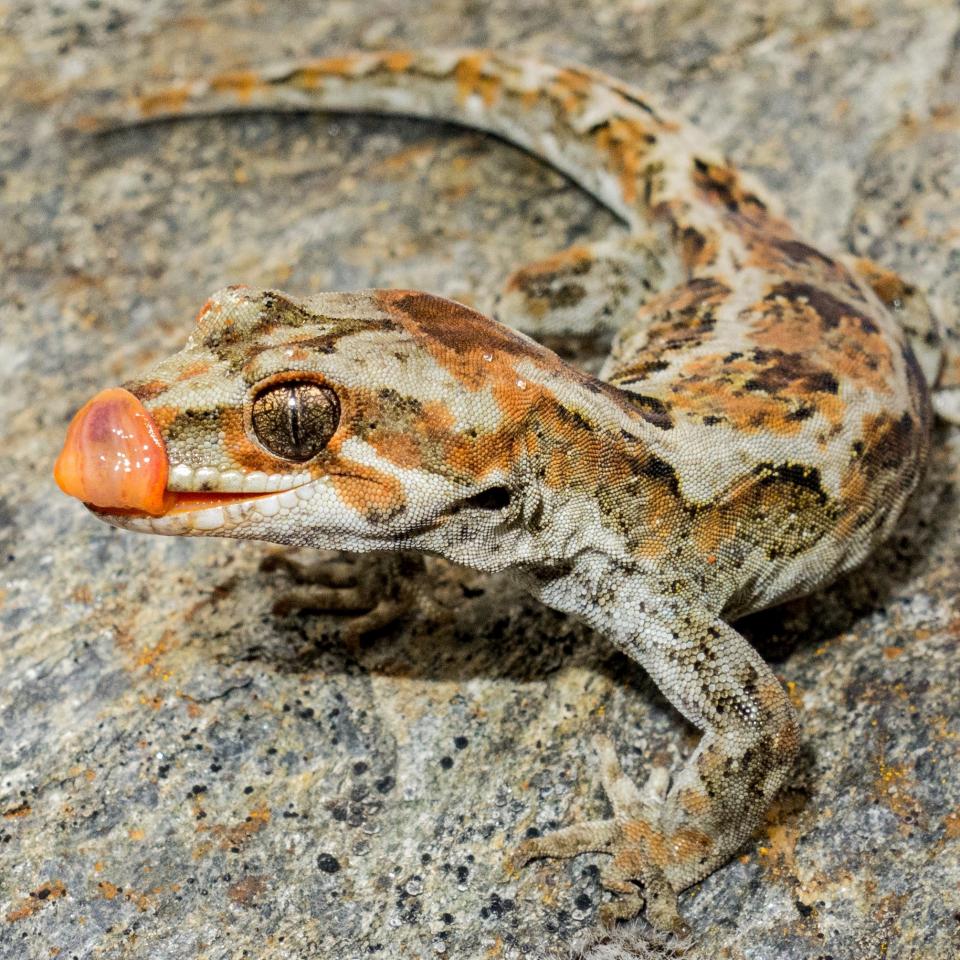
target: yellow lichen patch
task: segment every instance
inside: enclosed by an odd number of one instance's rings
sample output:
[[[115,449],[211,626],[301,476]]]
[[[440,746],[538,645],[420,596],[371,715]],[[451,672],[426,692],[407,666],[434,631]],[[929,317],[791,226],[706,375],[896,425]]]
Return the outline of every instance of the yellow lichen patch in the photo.
[[[874,783],[874,789],[878,798],[899,818],[915,817],[922,812],[919,803],[913,795],[915,785],[911,777],[909,768],[904,764],[898,765],[888,764],[881,756],[877,762],[877,773]]]
[[[109,881],[104,880],[98,883],[98,887],[103,898],[107,900],[111,900],[115,899],[121,889]]]
[[[19,906],[9,911],[6,915],[6,921],[12,923],[31,916],[53,901],[62,897],[66,894],[67,890],[62,881],[56,880],[43,884],[24,898]]]
[[[495,960],[503,955],[503,939],[498,935],[494,940],[490,947],[486,951],[485,956],[486,960]],[[543,899],[546,905],[546,898]]]
[[[767,827],[768,843],[759,847],[759,852],[767,869],[777,877],[795,879],[796,864],[795,853],[796,844],[799,837],[799,831],[794,828],[779,824]]]
[[[9,808],[2,813],[3,818],[9,820],[21,818],[28,816],[32,810],[31,806],[27,802],[23,802],[18,805]]]
[[[124,898],[135,906],[140,913],[146,912],[150,908],[149,896],[149,892],[139,892],[134,890],[124,891]],[[150,891],[155,894],[158,891]]]
[[[159,665],[158,661],[173,648],[175,633],[171,630],[167,630],[161,637],[156,644],[142,649],[138,654],[136,660],[136,667],[148,667],[152,676],[158,676],[163,672]]]
[[[787,681],[785,685],[789,699],[794,707],[799,710],[803,707],[803,695],[795,681]]]

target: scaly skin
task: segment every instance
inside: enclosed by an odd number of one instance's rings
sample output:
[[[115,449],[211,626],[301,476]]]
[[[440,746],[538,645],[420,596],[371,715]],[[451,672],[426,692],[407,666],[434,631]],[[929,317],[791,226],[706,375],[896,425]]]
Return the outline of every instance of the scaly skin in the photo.
[[[166,534],[221,536],[354,551],[421,551],[487,571],[515,568],[546,605],[581,616],[643,665],[671,702],[704,733],[699,746],[671,783],[656,770],[642,794],[622,775],[609,740],[597,744],[614,819],[578,825],[522,844],[514,862],[600,849],[613,855],[602,880],[621,897],[605,907],[604,919],[632,916],[643,908],[659,928],[681,929],[675,895],[729,859],[753,831],[790,772],[798,747],[797,718],[779,681],[728,620],[818,588],[862,561],[893,527],[924,466],[931,414],[927,384],[939,371],[939,345],[922,297],[872,263],[853,269],[802,242],[758,186],[733,170],[690,129],[632,88],[596,73],[481,52],[352,54],[268,72],[230,74],[131,99],[87,126],[126,124],[162,116],[254,109],[364,110],[441,118],[498,134],[556,165],[624,219],[634,234],[628,241],[572,249],[514,274],[501,301],[502,315],[541,332],[620,326],[610,357],[598,380],[578,371],[532,340],[461,305],[417,291],[382,290],[297,297],[235,286],[219,291],[205,304],[185,348],[126,385],[153,417],[167,450],[170,491],[250,491],[251,498],[159,516],[97,508],[103,519],[129,529]],[[298,423],[298,436],[314,431],[323,448],[307,462],[293,464],[255,422],[254,401],[268,385],[306,381],[324,388],[302,402],[304,417],[316,401],[320,426]],[[909,313],[907,333],[894,313]]]

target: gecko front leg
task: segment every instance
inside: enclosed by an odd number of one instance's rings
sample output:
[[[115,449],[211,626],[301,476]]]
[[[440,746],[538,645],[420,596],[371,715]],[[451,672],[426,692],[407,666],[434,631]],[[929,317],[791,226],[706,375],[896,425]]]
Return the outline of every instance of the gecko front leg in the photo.
[[[280,616],[305,611],[352,615],[341,632],[349,645],[356,646],[363,637],[398,622],[413,611],[426,615],[437,614],[441,608],[422,586],[426,566],[422,556],[407,553],[352,556],[329,551],[310,551],[303,556],[298,552],[285,551],[268,555],[260,565],[264,572],[279,571],[288,574],[295,584],[279,593],[273,607],[274,613]]]
[[[586,851],[608,853],[613,858],[601,873],[602,884],[622,898],[604,907],[601,916],[605,923],[634,916],[646,905],[646,917],[659,929],[681,932],[686,928],[677,909],[677,894],[729,859],[750,836],[791,771],[798,749],[798,725],[785,690],[747,641],[727,624],[703,610],[675,610],[675,616],[660,618],[624,646],[643,665],[668,699],[705,735],[664,796],[665,776],[656,768],[641,792],[622,774],[612,743],[604,737],[597,744],[602,782],[614,811],[612,819],[581,824],[523,842],[512,857],[517,867],[539,857],[571,857]]]

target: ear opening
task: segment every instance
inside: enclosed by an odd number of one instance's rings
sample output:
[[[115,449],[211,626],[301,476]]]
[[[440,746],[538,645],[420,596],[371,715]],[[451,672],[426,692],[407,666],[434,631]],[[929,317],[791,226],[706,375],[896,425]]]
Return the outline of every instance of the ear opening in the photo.
[[[461,502],[463,507],[493,511],[501,511],[510,505],[512,498],[512,494],[509,488],[505,486],[495,486],[479,492]]]

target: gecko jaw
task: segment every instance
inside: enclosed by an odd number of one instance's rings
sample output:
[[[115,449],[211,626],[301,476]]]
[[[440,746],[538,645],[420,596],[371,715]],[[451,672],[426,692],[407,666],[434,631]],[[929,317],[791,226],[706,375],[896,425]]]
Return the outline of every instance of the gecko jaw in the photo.
[[[201,491],[167,492],[171,505],[160,515],[129,509],[106,509],[87,503],[87,507],[99,518],[113,525],[137,531],[172,535],[197,534],[217,535],[220,530],[225,535],[235,526],[255,514],[263,518],[269,518],[294,507],[301,500],[310,498],[314,492],[305,490],[314,484],[302,484],[285,490],[269,493],[232,493]]]

